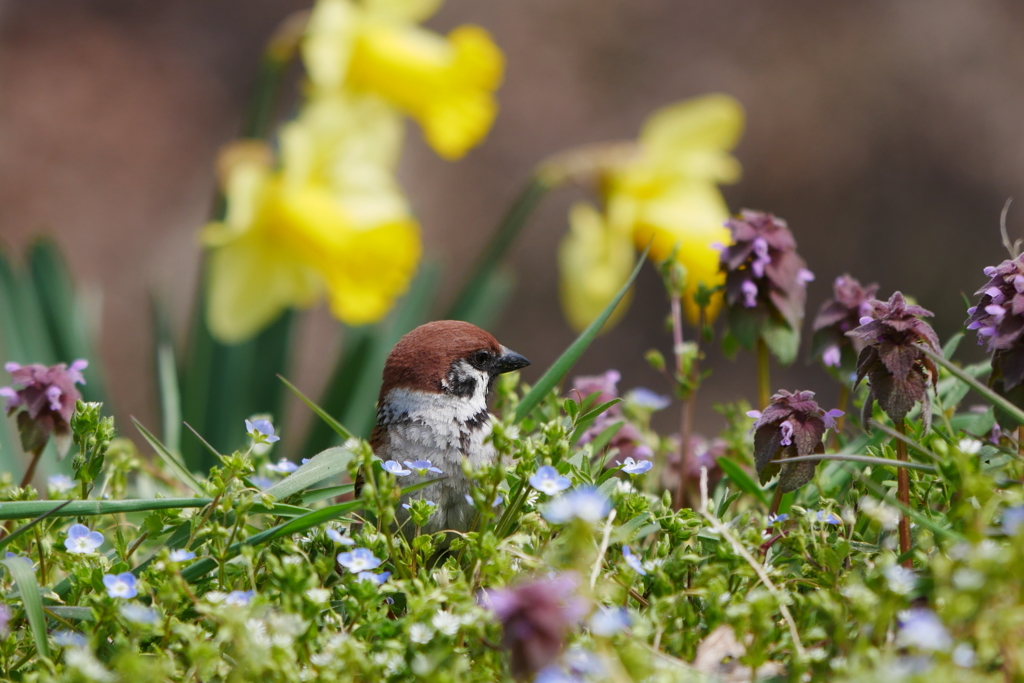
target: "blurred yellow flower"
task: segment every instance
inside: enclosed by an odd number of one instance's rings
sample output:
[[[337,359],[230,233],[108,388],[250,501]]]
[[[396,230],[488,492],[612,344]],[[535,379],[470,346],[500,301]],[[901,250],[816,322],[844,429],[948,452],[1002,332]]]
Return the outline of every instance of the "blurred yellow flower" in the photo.
[[[222,152],[220,166],[227,206],[225,220],[207,225],[202,237],[211,250],[207,279],[207,315],[210,331],[221,341],[232,344],[247,339],[277,318],[286,308],[311,306],[325,290],[334,316],[348,324],[357,325],[379,321],[407,288],[421,255],[419,229],[393,179],[392,170],[400,144],[401,122],[381,103],[373,100],[337,97],[309,102],[299,119],[286,125],[281,132],[281,169],[275,169],[267,146],[251,141],[234,143]]]
[[[581,252],[573,257],[561,256],[563,304],[569,322],[581,330],[598,314],[628,278],[630,268],[610,267],[611,258],[595,244],[623,250],[633,259],[634,251],[623,247],[625,235],[637,250],[651,243],[650,260],[660,263],[672,255],[687,269],[687,282],[683,295],[683,305],[690,323],[697,323],[699,311],[693,296],[701,283],[710,288],[722,284],[725,276],[719,272],[719,252],[716,246],[729,243],[730,234],[723,224],[730,212],[716,185],[738,181],[740,164],[729,153],[741,137],[745,118],[740,103],[727,95],[711,94],[658,109],[643,125],[634,155],[623,157],[601,172],[601,189],[605,204],[605,218],[588,219],[590,226],[584,233],[571,229],[563,244],[563,252],[576,248]],[[706,312],[709,320],[714,319],[721,305],[721,294],[715,294]],[[590,235],[586,239],[591,248],[583,248],[583,234]],[[606,235],[597,236],[599,223]],[[570,215],[571,224],[581,219]],[[576,292],[572,298],[563,293]]]
[[[496,115],[497,105],[493,94],[503,78],[504,56],[486,31],[476,26],[460,26],[444,37],[420,27],[416,23],[429,17],[440,4],[440,0],[374,0],[357,4],[349,0],[320,0],[313,10],[303,48],[305,63],[314,88],[328,93],[343,90],[379,96],[420,123],[428,142],[439,155],[447,159],[457,159],[482,140],[490,128]]]

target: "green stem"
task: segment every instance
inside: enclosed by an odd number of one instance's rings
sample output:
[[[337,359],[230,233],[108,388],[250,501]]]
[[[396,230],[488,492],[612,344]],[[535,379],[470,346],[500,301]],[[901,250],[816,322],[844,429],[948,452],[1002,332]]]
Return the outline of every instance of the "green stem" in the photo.
[[[756,347],[758,390],[759,409],[763,410],[769,405],[771,394],[769,355],[768,347],[762,338],[758,338]]]
[[[909,472],[907,468],[902,467],[897,470],[897,500],[908,509],[910,508],[909,477]],[[910,519],[906,514],[902,514],[899,521],[899,539],[901,555],[906,555],[911,551]],[[902,462],[909,462],[905,440],[897,439],[896,444],[897,459]],[[900,419],[896,424],[896,429],[902,436],[906,436],[904,420]],[[909,569],[913,569],[913,560],[908,555],[902,564]]]

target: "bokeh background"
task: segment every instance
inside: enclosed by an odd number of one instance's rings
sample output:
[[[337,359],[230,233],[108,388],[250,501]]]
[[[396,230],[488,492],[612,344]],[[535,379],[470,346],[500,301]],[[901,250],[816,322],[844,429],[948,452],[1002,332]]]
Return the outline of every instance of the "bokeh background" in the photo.
[[[423,225],[428,255],[445,263],[445,291],[450,297],[535,164],[551,154],[585,142],[634,137],[646,114],[661,105],[709,91],[729,92],[746,106],[749,127],[736,153],[744,168],[744,179],[724,191],[731,207],[769,210],[787,219],[817,280],[810,285],[808,323],[842,271],[880,284],[883,295],[900,288],[937,313],[936,328],[945,339],[965,318],[963,298],[985,282],[980,269],[1006,257],[997,233],[1000,210],[1024,185],[1024,4],[1007,0],[915,0],[826,3],[815,0],[449,0],[428,25],[444,32],[465,21],[486,26],[507,55],[507,76],[499,94],[502,110],[488,140],[459,163],[442,162],[411,130],[400,175]],[[157,422],[149,309],[152,292],[169,300],[184,341],[200,256],[196,234],[209,212],[215,185],[213,163],[218,148],[237,134],[264,42],[281,18],[311,3],[288,0],[35,0],[0,4],[0,243],[17,254],[40,233],[54,236],[93,303],[116,414]],[[524,376],[533,380],[574,338],[557,306],[556,246],[565,231],[567,207],[587,189],[570,187],[546,199],[512,253],[519,285],[494,333],[535,362]],[[668,389],[641,358],[648,348],[670,349],[664,321],[668,303],[650,267],[640,280],[632,308],[618,327],[598,340],[578,366],[580,373],[619,368],[624,385]],[[338,328],[321,309],[303,321],[301,361],[289,374],[314,394],[333,364]],[[708,363],[715,375],[702,392],[699,431],[715,429],[711,403],[755,395],[754,363],[745,355],[731,362],[712,350]],[[822,370],[801,362],[772,376],[775,387],[822,389],[823,405],[832,402],[835,389]],[[1011,234],[1024,234],[1021,206],[1008,214]],[[662,416],[664,430],[677,424],[673,414]]]

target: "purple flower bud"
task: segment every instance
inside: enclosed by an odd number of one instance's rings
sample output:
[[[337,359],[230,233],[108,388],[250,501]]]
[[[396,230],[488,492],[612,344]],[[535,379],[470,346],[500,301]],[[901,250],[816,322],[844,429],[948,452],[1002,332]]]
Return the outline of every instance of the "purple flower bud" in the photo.
[[[757,301],[758,287],[753,281],[747,280],[742,283],[741,288],[744,298],[744,306],[748,308],[756,307]]]
[[[1014,288],[1017,293],[1024,293],[1024,275],[1018,274],[1013,277],[1013,284]]]
[[[859,323],[861,326],[869,324],[870,323],[875,319],[870,316],[864,316],[859,319]]]
[[[990,304],[984,308],[986,313],[996,318],[996,324],[1002,321],[1006,314],[1006,309],[999,305],[995,304]]]
[[[992,266],[988,266],[983,269],[983,273],[988,277],[994,277],[997,271],[996,267]]]
[[[822,355],[822,361],[826,366],[839,368],[841,364],[841,351],[838,345],[832,345],[825,349]]]
[[[805,284],[814,281],[815,275],[809,270],[805,268],[801,268],[797,274],[797,279]]]
[[[985,290],[985,294],[991,298],[992,303],[999,304],[1005,301],[1005,296],[1001,290],[997,287],[990,287]]]
[[[52,434],[55,438],[59,453],[64,454],[70,446],[70,419],[81,396],[75,385],[85,383],[81,371],[89,364],[83,360],[77,360],[70,366],[59,364],[49,367],[38,364],[24,366],[13,362],[6,363],[4,367],[11,375],[13,382],[22,388],[8,387],[0,388],[0,396],[7,398],[8,415],[20,410],[24,411],[17,420],[23,448],[26,452],[36,452],[44,447]]]
[[[977,310],[978,306],[970,306],[967,311],[969,315],[974,315],[974,314]]]

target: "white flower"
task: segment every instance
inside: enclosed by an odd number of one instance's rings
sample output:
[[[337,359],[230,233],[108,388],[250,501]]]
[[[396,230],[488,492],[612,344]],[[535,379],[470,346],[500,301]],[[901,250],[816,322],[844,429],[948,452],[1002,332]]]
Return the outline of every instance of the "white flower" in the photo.
[[[64,493],[71,490],[75,487],[75,482],[68,475],[62,474],[56,474],[49,477],[47,480],[49,486],[59,493]]]
[[[900,565],[893,565],[885,569],[884,574],[887,580],[889,588],[892,592],[902,595],[908,594],[915,588],[917,581],[915,572]]]
[[[118,678],[103,666],[95,657],[91,651],[85,648],[72,648],[65,651],[64,657],[66,666],[77,670],[84,678],[101,683],[113,682]]]
[[[959,643],[954,649],[951,656],[953,663],[962,668],[972,668],[976,662],[976,656],[973,647],[967,643]]]
[[[327,589],[318,587],[307,589],[306,594],[307,598],[311,601],[318,604],[325,604],[331,599],[331,591]]]
[[[432,626],[438,631],[449,636],[453,636],[458,632],[460,625],[459,619],[450,613],[444,611],[440,611],[432,617],[431,622]]]
[[[868,517],[878,522],[884,529],[891,530],[895,529],[899,522],[900,515],[897,509],[884,503],[869,497],[864,497],[861,501],[861,508]]]
[[[409,639],[413,642],[419,644],[426,644],[430,642],[434,635],[434,631],[427,625],[420,623],[413,623],[409,629]]]
[[[971,438],[963,438],[958,443],[958,448],[963,454],[970,455],[975,455],[979,453],[982,447],[981,441]]]

